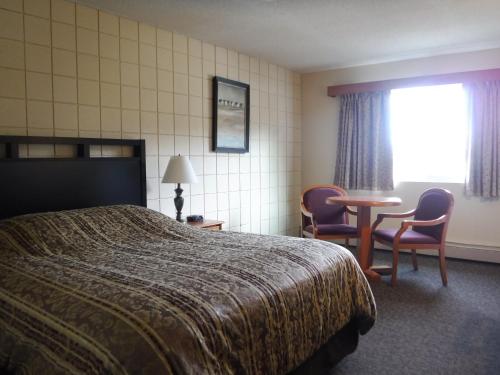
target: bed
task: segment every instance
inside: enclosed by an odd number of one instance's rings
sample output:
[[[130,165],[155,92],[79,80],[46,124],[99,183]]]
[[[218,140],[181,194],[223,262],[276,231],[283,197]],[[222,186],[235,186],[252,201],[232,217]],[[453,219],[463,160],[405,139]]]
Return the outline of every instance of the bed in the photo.
[[[137,170],[130,172],[139,187],[119,204],[107,204],[110,198],[92,194],[92,202],[80,197],[71,209],[61,207],[53,192],[47,191],[47,201],[53,199],[57,209],[35,209],[30,212],[16,212],[16,205],[11,205],[0,224],[0,372],[66,374],[70,373],[153,374],[293,374],[318,373],[318,368],[327,368],[355,349],[359,335],[367,332],[374,324],[376,309],[370,288],[354,257],[344,248],[326,242],[287,237],[225,232],[213,232],[190,227],[142,206],[143,143],[138,143],[137,153],[132,153]],[[9,151],[0,163],[0,173],[10,170],[10,178],[19,183],[27,177],[6,166],[16,159]],[[29,198],[18,196],[19,207],[30,211]],[[48,142],[26,137],[15,142]],[[90,164],[95,161],[76,155]],[[85,178],[96,178],[82,172]],[[51,165],[49,159],[41,162]]]

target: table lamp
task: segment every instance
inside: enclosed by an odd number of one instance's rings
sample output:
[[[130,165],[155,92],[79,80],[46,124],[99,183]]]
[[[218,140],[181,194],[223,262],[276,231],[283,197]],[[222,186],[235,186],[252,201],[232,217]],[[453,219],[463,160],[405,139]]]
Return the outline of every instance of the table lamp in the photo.
[[[182,195],[183,189],[181,189],[181,183],[197,183],[197,177],[193,169],[188,157],[179,155],[178,156],[174,156],[170,158],[169,162],[162,181],[164,183],[177,183],[177,187],[175,190],[176,196],[174,199],[174,203],[177,211],[176,220],[182,223],[181,212],[183,207],[184,201],[181,195]]]

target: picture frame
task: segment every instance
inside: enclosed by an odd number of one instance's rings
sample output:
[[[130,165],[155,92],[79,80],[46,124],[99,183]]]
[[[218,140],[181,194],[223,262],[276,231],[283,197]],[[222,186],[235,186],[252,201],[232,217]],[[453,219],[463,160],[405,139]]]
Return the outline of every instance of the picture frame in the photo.
[[[233,153],[244,153],[249,152],[250,86],[248,84],[232,80],[217,76],[213,78],[212,143],[212,150],[216,152]]]

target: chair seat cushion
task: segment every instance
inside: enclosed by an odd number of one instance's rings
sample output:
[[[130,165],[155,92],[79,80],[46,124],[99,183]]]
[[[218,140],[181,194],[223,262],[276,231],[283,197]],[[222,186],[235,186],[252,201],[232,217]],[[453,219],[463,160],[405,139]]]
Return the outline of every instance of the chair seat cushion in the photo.
[[[433,237],[411,230],[406,230],[401,237],[400,243],[411,244],[413,243],[418,244],[437,244],[440,242]],[[383,240],[393,242],[396,235],[399,229],[380,229],[373,232],[374,238]]]
[[[318,235],[357,235],[357,228],[353,226],[346,224],[318,224]],[[307,232],[313,233],[313,229],[312,224],[304,228]]]

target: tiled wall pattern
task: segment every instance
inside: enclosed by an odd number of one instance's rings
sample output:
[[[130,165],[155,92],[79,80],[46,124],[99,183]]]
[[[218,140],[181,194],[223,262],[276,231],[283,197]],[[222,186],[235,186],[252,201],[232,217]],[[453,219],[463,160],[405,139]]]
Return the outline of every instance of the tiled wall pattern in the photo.
[[[176,154],[189,155],[199,178],[199,184],[184,185],[185,214],[193,213],[224,220],[226,229],[267,234],[297,234],[299,225],[298,206],[301,182],[301,91],[300,76],[285,69],[231,50],[63,0],[0,0],[0,133],[20,135],[145,138],[147,147],[148,206],[174,217],[173,185],[160,183],[170,156]],[[215,75],[249,83],[251,87],[251,128],[250,153],[241,155],[211,152],[211,79]],[[65,156],[70,149],[39,146],[26,150],[30,157],[52,155]],[[106,148],[92,152],[113,155],[118,151]]]

